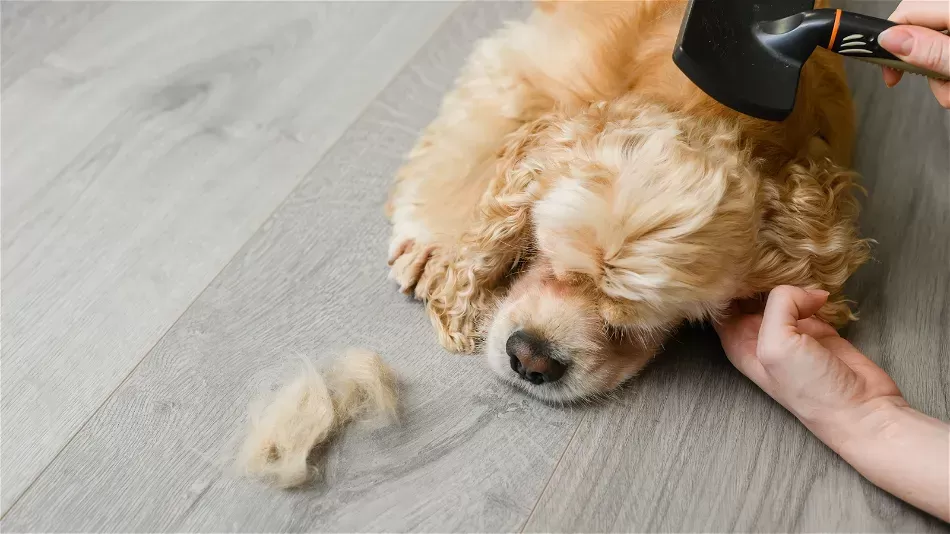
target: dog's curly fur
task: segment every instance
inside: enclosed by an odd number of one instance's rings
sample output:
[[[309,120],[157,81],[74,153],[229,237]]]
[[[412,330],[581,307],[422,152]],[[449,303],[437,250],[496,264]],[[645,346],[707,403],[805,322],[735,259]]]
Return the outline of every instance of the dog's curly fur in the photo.
[[[829,290],[833,296],[818,315],[838,327],[854,317],[840,290],[846,280],[869,256],[867,241],[858,237],[855,174],[848,169],[854,131],[851,100],[839,58],[820,49],[804,68],[794,114],[781,123],[761,121],[728,110],[703,94],[672,63],[671,52],[683,13],[684,2],[619,1],[611,2],[539,2],[529,21],[512,23],[478,44],[435,120],[427,128],[398,174],[387,209],[394,227],[390,250],[391,278],[424,302],[442,344],[453,351],[471,352],[482,338],[490,365],[503,377],[540,397],[558,402],[609,392],[643,367],[679,323],[719,318],[732,299],[760,294],[782,284]],[[534,385],[518,380],[508,364],[504,341],[514,330],[527,329],[553,346],[554,357],[569,365],[567,376],[555,383]]]

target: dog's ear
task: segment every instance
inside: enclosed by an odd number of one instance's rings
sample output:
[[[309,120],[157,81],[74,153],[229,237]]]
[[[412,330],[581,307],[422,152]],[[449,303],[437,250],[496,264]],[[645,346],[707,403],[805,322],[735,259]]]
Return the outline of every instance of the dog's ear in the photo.
[[[489,185],[478,205],[476,219],[471,228],[462,235],[458,244],[430,260],[417,287],[417,296],[427,301],[427,309],[444,347],[461,352],[473,352],[483,317],[493,307],[496,290],[505,283],[507,276],[516,264],[530,255],[534,249],[531,227],[531,210],[544,191],[546,174],[550,172],[550,161],[544,154],[549,152],[554,133],[550,131],[551,117],[542,117],[523,126],[508,136],[499,152]]]
[[[855,318],[847,302],[840,293],[845,282],[858,267],[870,258],[869,241],[858,236],[858,219],[859,205],[854,195],[862,191],[856,183],[856,173],[833,162],[823,150],[813,150],[788,164],[776,179],[765,181],[760,192],[760,221],[752,269],[746,284],[750,293],[763,293],[783,284],[828,290],[832,295],[828,303],[818,313],[819,317],[838,327]],[[826,145],[818,139],[812,146]]]

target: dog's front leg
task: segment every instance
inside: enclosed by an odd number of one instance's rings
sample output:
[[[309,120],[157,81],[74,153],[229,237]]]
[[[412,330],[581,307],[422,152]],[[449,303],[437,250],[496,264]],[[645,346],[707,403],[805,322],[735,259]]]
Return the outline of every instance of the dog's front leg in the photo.
[[[533,121],[553,106],[551,99],[527,82],[522,70],[525,59],[509,45],[517,28],[513,26],[482,42],[470,58],[452,92],[445,97],[439,115],[426,129],[397,176],[387,207],[393,226],[389,250],[390,277],[400,285],[401,290],[428,301],[434,317],[440,313],[432,310],[462,305],[456,288],[466,295],[465,289],[497,278],[497,240],[490,244],[486,241],[499,214],[491,213],[493,201],[484,199],[502,191],[505,180],[499,178],[506,142],[522,126]],[[473,345],[461,338],[471,339],[471,330],[462,318],[477,314],[453,313],[454,321],[439,321],[440,340],[452,350],[472,350]],[[480,291],[473,291],[473,306],[485,301]],[[426,272],[426,285],[419,282]]]
[[[455,246],[438,249],[428,261],[416,290],[416,295],[426,301],[429,315],[443,345],[452,351],[471,352],[475,350],[481,323],[493,307],[493,302],[513,268],[533,249],[530,228],[531,208],[544,192],[546,171],[543,158],[529,157],[529,151],[540,148],[547,136],[550,120],[540,119],[527,124],[507,137],[493,176],[475,211],[475,217]]]

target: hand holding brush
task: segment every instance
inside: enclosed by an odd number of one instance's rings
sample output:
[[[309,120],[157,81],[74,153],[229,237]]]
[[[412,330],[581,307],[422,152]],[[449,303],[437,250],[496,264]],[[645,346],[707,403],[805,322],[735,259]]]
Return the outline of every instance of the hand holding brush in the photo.
[[[950,77],[950,36],[946,32],[950,25],[950,6],[945,0],[915,1],[904,0],[888,19],[902,26],[893,27],[881,33],[879,40],[880,46],[906,62]],[[939,103],[945,108],[950,109],[950,82],[931,78],[929,81],[931,89]],[[893,87],[901,80],[903,72],[884,66],[884,80],[888,87]]]

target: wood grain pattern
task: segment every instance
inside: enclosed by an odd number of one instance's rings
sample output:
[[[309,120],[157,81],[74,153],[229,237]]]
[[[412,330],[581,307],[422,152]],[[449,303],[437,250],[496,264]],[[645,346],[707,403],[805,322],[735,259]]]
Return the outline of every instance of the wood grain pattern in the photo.
[[[193,3],[116,3],[87,22],[65,45],[45,55],[41,63],[15,80],[3,91],[2,154],[2,323],[3,508],[4,512],[132,369],[408,59],[455,8],[455,4],[339,3]],[[46,46],[47,40],[27,38],[14,39],[13,47]],[[33,21],[34,10],[12,12]],[[62,3],[69,19],[76,7]]]
[[[0,10],[2,29],[0,49],[0,72],[0,88],[5,90],[25,73],[41,64],[46,56],[64,44],[110,5],[106,2],[71,2],[67,4],[48,2],[26,1],[4,1]]]
[[[538,405],[496,383],[479,359],[449,355],[439,347],[421,307],[398,293],[386,280],[385,254],[388,228],[381,209],[393,174],[422,126],[434,116],[439,101],[475,39],[524,9],[522,5],[492,3],[466,5],[373,105],[194,304],[2,521],[3,530],[320,531],[508,531],[522,525],[573,431],[578,413]],[[398,428],[375,432],[355,427],[331,450],[325,482],[314,491],[279,492],[233,476],[223,459],[230,451],[248,402],[262,376],[290,354],[320,355],[325,349],[348,344],[378,348],[404,378],[405,419]]]
[[[526,531],[749,531],[924,532],[947,531],[947,526],[873,487],[809,433],[786,412],[725,363],[714,334],[693,331],[685,333],[644,377],[634,382],[620,405],[587,414],[527,525]],[[869,192],[862,219],[863,233],[877,240],[873,263],[863,267],[850,283],[849,294],[858,302],[862,320],[848,328],[848,338],[891,374],[912,406],[945,421],[950,419],[950,233],[950,116],[935,103],[923,78],[908,75],[895,90],[884,87],[877,68],[854,62],[848,66],[861,124],[855,163]],[[849,9],[887,18],[897,2],[851,2]]]
[[[854,279],[853,294],[861,306],[862,319],[851,331],[852,339],[890,372],[911,404],[942,420],[950,420],[950,231],[950,114],[935,104],[924,77],[909,74],[892,90],[881,85],[878,69],[855,62],[849,72],[854,93],[860,129],[855,154],[856,166],[868,191],[862,222],[863,231],[878,241],[874,249],[875,262],[862,269]],[[854,10],[885,18],[892,12],[897,2],[865,1],[850,2]]]

